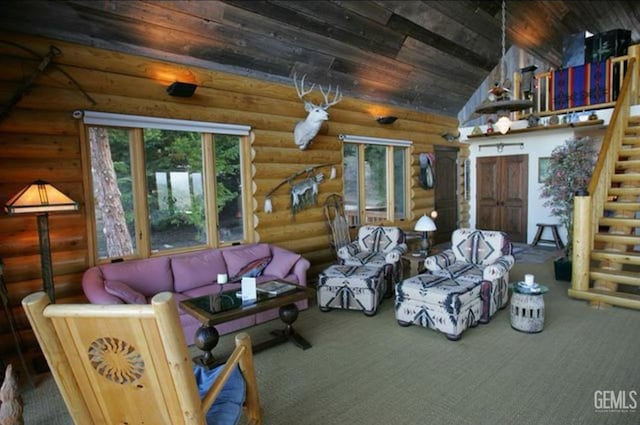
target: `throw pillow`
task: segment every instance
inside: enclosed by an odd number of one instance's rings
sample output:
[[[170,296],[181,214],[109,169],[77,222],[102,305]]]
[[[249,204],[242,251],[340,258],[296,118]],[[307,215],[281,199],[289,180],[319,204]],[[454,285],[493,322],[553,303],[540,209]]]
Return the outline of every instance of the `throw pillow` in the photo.
[[[230,282],[238,282],[244,277],[257,277],[261,275],[264,270],[271,261],[272,257],[264,257],[252,261],[245,265],[238,271],[236,275],[229,278]]]
[[[264,274],[280,278],[285,278],[290,272],[293,267],[301,257],[301,255],[284,249],[274,245],[270,248],[272,249],[273,259],[264,271]]]
[[[146,304],[147,302],[146,297],[142,294],[136,290],[132,288],[127,284],[121,281],[115,280],[106,280],[104,286],[106,292],[117,297],[121,299],[128,304]]]

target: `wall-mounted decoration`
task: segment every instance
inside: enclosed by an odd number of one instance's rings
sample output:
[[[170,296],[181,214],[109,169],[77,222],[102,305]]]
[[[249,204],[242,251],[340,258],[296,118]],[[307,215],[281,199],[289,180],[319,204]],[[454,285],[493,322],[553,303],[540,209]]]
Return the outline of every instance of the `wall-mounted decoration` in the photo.
[[[435,155],[432,153],[421,153],[419,156],[420,171],[419,176],[419,182],[421,187],[425,189],[432,189],[435,185]]]
[[[315,170],[325,167],[331,166],[330,179],[334,179],[336,175],[335,165],[330,163],[308,167],[293,174],[284,179],[265,195],[264,212],[271,213],[273,209],[271,198],[276,191],[287,183],[291,186],[290,192],[292,213],[295,217],[296,213],[317,203],[318,186],[324,179],[323,173],[317,173]],[[297,180],[300,176],[304,176],[305,179]]]
[[[299,98],[304,101],[304,106],[308,114],[305,120],[299,121],[294,128],[294,142],[301,150],[305,150],[319,131],[323,121],[327,121],[329,117],[327,111],[330,107],[336,104],[342,100],[342,95],[338,86],[336,88],[333,100],[329,101],[329,96],[331,92],[331,85],[325,94],[323,87],[319,85],[319,90],[323,96],[324,100],[323,104],[317,105],[305,99],[305,96],[312,92],[315,86],[313,83],[307,91],[304,87],[306,75],[303,76],[299,86],[294,73],[294,85]]]
[[[548,177],[549,173],[549,169],[550,157],[540,157],[538,160],[538,181],[539,183],[543,183],[546,178]]]
[[[470,198],[470,161],[471,160],[467,159],[464,161],[463,168],[463,180],[464,188],[463,186],[464,194],[464,199],[468,201]]]

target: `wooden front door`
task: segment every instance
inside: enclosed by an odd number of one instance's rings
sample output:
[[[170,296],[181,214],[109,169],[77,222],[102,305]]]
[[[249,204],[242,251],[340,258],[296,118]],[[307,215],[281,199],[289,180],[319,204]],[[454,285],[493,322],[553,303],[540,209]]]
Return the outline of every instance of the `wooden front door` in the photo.
[[[450,241],[452,232],[458,228],[459,221],[458,210],[458,170],[457,161],[459,149],[449,147],[435,146],[435,209],[438,213],[436,224],[437,228],[433,235],[433,243],[437,244]]]
[[[510,155],[508,156],[482,157],[477,158],[476,189],[476,228],[486,230],[498,230],[506,232],[512,242],[527,242],[528,173],[528,155]]]

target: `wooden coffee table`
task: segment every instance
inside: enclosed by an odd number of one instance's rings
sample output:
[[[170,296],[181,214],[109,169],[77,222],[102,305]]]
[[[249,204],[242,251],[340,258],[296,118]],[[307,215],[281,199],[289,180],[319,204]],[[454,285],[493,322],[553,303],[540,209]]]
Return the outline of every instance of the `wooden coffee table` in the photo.
[[[294,286],[293,290],[278,295],[274,295],[258,292],[256,300],[244,301],[236,295],[240,290],[231,290],[185,300],[180,302],[180,306],[188,313],[200,321],[203,325],[196,331],[194,344],[205,353],[193,360],[208,367],[217,363],[212,353],[219,340],[219,334],[215,326],[235,319],[244,317],[275,308],[279,308],[279,317],[286,325],[284,329],[272,331],[273,338],[264,342],[254,345],[253,350],[256,352],[278,344],[290,341],[305,351],[312,345],[303,337],[294,330],[292,325],[298,317],[299,310],[293,302],[309,299],[315,295],[315,291],[309,288],[287,282],[285,282]]]

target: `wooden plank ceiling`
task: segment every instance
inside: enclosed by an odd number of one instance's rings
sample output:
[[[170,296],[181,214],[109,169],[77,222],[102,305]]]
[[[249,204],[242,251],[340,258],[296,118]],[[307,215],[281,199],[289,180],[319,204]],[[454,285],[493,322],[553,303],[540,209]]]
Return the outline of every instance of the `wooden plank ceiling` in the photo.
[[[307,79],[326,85],[339,85],[345,95],[454,117],[501,59],[501,1],[258,1],[231,0],[221,1],[62,1],[4,0],[0,16],[0,29],[28,33],[171,61],[250,76],[261,79],[289,84],[294,73],[308,75]],[[562,64],[562,41],[564,36],[588,30],[593,34],[619,28],[632,30],[632,40],[640,39],[640,1],[507,1],[507,44],[513,43],[554,67]]]

